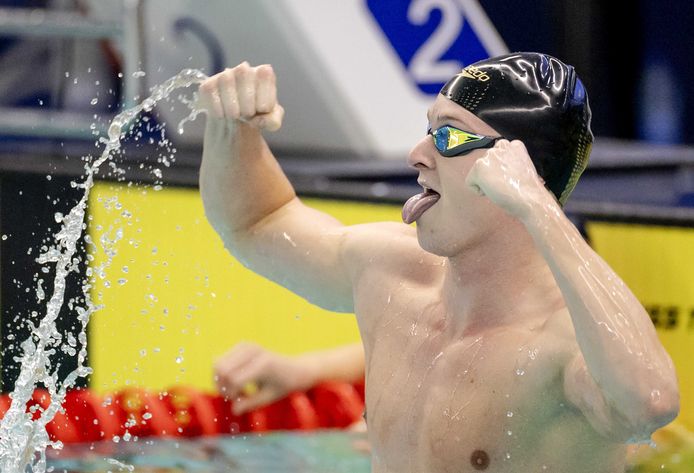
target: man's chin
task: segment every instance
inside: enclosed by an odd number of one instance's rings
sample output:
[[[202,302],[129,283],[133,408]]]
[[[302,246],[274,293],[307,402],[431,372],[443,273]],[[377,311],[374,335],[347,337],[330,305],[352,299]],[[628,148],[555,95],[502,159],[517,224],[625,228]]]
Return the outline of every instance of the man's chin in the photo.
[[[418,242],[421,248],[425,251],[433,254],[439,256],[446,256],[444,251],[438,243],[434,234],[430,230],[426,230],[420,225],[418,220],[417,229],[417,236]]]

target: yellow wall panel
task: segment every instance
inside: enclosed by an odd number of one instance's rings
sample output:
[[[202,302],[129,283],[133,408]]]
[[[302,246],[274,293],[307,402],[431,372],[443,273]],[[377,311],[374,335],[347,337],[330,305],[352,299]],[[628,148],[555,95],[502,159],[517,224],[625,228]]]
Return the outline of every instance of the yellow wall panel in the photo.
[[[90,363],[94,370],[90,385],[99,392],[110,392],[128,385],[145,386],[154,389],[163,389],[174,384],[187,384],[203,389],[212,389],[212,362],[238,341],[251,340],[271,349],[289,354],[336,346],[360,340],[354,315],[327,312],[247,270],[225,251],[221,241],[206,221],[197,190],[172,188],[159,191],[107,183],[98,183],[93,189],[89,204],[90,222],[89,235],[97,242],[104,234],[112,236],[121,228],[124,238],[114,247],[117,253],[103,279],[99,278],[91,293],[95,302],[104,306],[90,322]],[[400,219],[400,206],[311,199],[304,199],[305,203],[334,216],[346,224]],[[104,250],[92,250],[94,258],[90,266],[96,269],[106,261]]]
[[[671,356],[676,366],[680,383],[682,408],[679,421],[694,430],[694,377],[692,366],[694,359],[694,229],[603,223],[589,223],[586,228],[592,246],[622,278],[651,314],[661,340]]]
[[[90,361],[94,371],[90,384],[99,392],[109,392],[130,384],[160,390],[177,383],[212,390],[212,362],[238,341],[251,340],[282,353],[293,354],[357,341],[360,337],[353,315],[328,313],[249,271],[228,254],[205,218],[198,192],[192,189],[171,188],[160,191],[99,182],[92,192],[89,205],[91,220],[89,232],[94,241],[123,229],[123,239],[115,248],[117,253],[104,279],[99,278],[91,294],[95,302],[105,307],[94,316],[90,326]],[[679,419],[694,429],[694,413],[685,408],[694,402],[694,377],[691,373],[691,361],[694,357],[694,230],[591,222],[586,228],[593,246],[628,284],[654,317],[660,337],[676,363],[681,384],[683,411]],[[346,224],[389,220],[400,221],[400,206],[313,199],[303,199],[307,204],[334,216]],[[93,251],[92,268],[97,268],[106,261],[103,250]]]

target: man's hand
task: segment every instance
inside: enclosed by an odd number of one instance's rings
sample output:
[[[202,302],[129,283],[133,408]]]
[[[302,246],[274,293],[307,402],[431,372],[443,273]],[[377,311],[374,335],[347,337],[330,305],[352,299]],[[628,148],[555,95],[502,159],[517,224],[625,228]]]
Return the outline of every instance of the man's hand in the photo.
[[[220,358],[215,365],[215,379],[218,389],[223,396],[234,401],[233,410],[238,415],[263,406],[285,397],[292,392],[307,389],[313,385],[313,378],[310,367],[305,363],[301,363],[298,359],[273,353],[256,344],[248,343],[240,343]]]
[[[510,142],[506,140],[500,140],[495,147],[489,150],[484,157],[478,159],[469,171],[466,182],[477,194],[487,196],[490,200],[511,214],[520,218],[527,212],[531,203],[536,202],[549,192],[545,189],[543,179],[538,175],[523,143],[517,140]]]
[[[246,61],[233,68],[227,69],[209,78],[200,85],[199,92],[199,106],[208,112],[208,118],[224,120],[231,122],[241,121],[259,129],[275,131],[281,127],[284,111],[283,107],[277,102],[276,76],[270,65],[251,67]]]

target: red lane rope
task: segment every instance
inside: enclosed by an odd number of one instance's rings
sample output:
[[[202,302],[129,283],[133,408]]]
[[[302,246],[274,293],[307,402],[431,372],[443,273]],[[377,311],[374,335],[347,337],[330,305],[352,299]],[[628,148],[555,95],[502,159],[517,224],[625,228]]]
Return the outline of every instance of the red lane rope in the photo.
[[[364,408],[364,383],[354,384],[328,382],[314,387],[306,392],[296,392],[274,403],[239,416],[232,414],[233,402],[217,394],[207,393],[188,386],[175,386],[162,393],[155,393],[143,388],[127,388],[107,396],[100,396],[87,389],[76,389],[68,392],[61,411],[47,427],[51,440],[59,440],[65,443],[91,442],[125,436],[138,437],[164,436],[169,437],[193,437],[205,435],[234,434],[242,432],[260,432],[276,430],[309,430],[321,428],[344,428],[359,420]],[[50,402],[50,394],[45,390],[37,389],[26,409],[37,419]],[[6,394],[0,396],[0,420],[10,406],[11,398]]]

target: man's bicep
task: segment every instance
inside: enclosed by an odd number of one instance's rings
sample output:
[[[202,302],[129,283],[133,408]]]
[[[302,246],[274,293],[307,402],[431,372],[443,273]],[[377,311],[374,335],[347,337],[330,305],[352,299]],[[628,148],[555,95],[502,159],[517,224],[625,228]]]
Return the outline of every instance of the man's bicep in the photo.
[[[352,283],[342,255],[349,228],[331,216],[304,205],[299,199],[295,199],[256,224],[241,237],[236,237],[230,249],[232,253],[244,266],[292,291],[310,302],[328,310],[343,312],[353,312]]]

